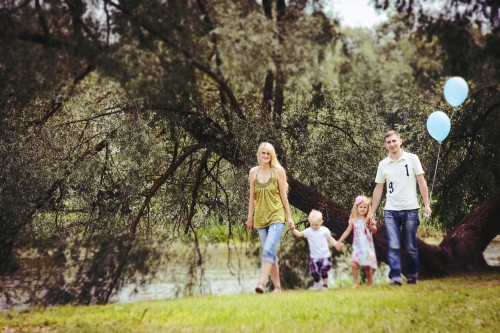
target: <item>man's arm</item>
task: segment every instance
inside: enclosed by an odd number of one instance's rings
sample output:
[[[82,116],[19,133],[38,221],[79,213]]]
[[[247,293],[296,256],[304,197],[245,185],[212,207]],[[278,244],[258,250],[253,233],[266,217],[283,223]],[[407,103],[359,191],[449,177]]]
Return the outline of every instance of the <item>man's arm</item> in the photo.
[[[367,215],[367,219],[371,221],[373,221],[374,215],[380,203],[382,196],[384,187],[384,183],[377,183],[373,192],[372,199],[372,208],[371,212]]]
[[[424,177],[424,173],[416,176],[419,187],[420,192],[424,202],[424,215],[427,219],[428,218],[430,217],[432,212],[430,208],[429,196],[428,187],[426,181]]]

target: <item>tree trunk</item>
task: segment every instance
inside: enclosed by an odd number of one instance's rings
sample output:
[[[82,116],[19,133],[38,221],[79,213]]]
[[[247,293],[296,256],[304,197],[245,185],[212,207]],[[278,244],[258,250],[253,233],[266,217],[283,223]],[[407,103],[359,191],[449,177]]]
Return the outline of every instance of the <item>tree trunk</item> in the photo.
[[[500,210],[500,191],[499,191],[473,210],[445,237],[439,246],[430,245],[419,239],[418,244],[420,266],[418,277],[422,279],[463,274],[478,271],[488,266],[482,254],[495,236],[500,233],[500,222],[496,213]],[[321,210],[324,214],[325,226],[330,229],[337,239],[347,228],[349,213],[333,201],[323,196],[312,189],[289,176],[290,191],[289,200],[291,205],[306,213],[313,209]],[[379,224],[378,231],[374,236],[375,247],[378,261],[387,263],[387,242],[385,234],[385,226]],[[403,274],[405,274],[405,252],[402,248],[401,255]],[[352,244],[352,233],[345,241]]]
[[[500,231],[500,223],[494,212],[500,211],[500,191],[477,207],[459,223],[455,229],[447,235],[439,246],[430,245],[419,239],[418,244],[420,265],[419,278],[423,279],[444,276],[448,276],[473,272],[488,267],[482,254],[492,240]],[[344,232],[348,224],[349,212],[338,204],[308,186],[293,178],[291,174],[287,172],[289,187],[289,200],[290,204],[305,213],[309,213],[312,209],[317,209],[323,212],[326,227],[330,229],[337,239]],[[210,119],[205,119],[195,112],[173,111],[189,120],[185,124],[184,129],[191,133],[198,141],[209,145],[215,153],[224,158],[236,167],[241,167],[244,163],[241,157],[251,155],[251,153],[241,151],[241,147],[233,139],[235,134],[227,133]],[[374,236],[375,247],[378,261],[387,263],[387,244],[384,225],[378,225],[378,231]],[[401,255],[403,274],[405,274],[405,253],[402,248]],[[352,234],[346,239],[347,243],[352,243]],[[283,161],[285,156],[280,156]]]
[[[425,257],[421,255],[420,261],[428,268],[430,276],[446,276],[476,271],[483,269],[487,266],[483,253],[492,240],[500,233],[500,222],[498,218],[498,212],[500,209],[500,191],[498,191],[480,205],[475,208],[466,216],[462,220],[443,240],[438,247],[437,251],[434,249],[425,253]]]

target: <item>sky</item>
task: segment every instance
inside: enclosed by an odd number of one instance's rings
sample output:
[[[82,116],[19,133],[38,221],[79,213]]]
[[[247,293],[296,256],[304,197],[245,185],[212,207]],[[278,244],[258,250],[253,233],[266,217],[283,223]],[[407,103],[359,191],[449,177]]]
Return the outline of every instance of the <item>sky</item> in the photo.
[[[331,0],[327,11],[333,10],[341,19],[341,24],[352,27],[365,27],[370,28],[379,23],[387,18],[385,13],[378,14],[375,12],[374,5],[368,0]]]

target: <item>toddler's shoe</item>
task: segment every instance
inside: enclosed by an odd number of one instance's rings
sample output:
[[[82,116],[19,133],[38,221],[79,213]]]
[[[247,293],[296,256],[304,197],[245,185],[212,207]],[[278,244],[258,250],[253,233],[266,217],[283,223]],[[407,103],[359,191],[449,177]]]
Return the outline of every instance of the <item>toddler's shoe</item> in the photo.
[[[328,286],[327,285],[323,285],[321,289],[323,291],[328,291]]]
[[[388,285],[391,286],[402,286],[402,283],[398,281],[394,280]]]
[[[321,286],[319,282],[317,284],[315,281],[314,285],[309,289],[315,291],[322,289],[321,288]]]

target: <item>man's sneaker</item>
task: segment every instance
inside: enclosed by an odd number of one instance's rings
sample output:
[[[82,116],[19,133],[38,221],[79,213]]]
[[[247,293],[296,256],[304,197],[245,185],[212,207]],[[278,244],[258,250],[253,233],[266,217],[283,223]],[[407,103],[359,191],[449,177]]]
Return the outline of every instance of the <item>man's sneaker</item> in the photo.
[[[408,284],[417,284],[417,279],[415,278],[408,278],[407,281]]]
[[[391,286],[402,286],[402,283],[398,281],[394,280],[388,285]]]

